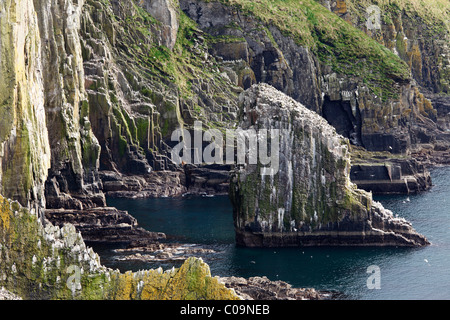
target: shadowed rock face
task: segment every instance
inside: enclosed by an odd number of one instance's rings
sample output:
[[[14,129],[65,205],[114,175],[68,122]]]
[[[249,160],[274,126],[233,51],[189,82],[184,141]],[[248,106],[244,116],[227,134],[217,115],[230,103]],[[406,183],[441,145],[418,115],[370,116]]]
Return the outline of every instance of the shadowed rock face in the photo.
[[[268,85],[262,84],[254,86],[241,95],[241,117],[240,126],[244,129],[280,129],[279,150],[279,171],[274,175],[262,176],[260,170],[263,166],[259,159],[257,164],[246,163],[242,168],[235,171],[232,176],[230,194],[233,204],[237,244],[245,246],[263,246],[267,247],[292,246],[329,245],[420,246],[428,244],[427,239],[415,231],[409,222],[400,218],[394,218],[392,212],[383,208],[381,204],[374,202],[370,194],[357,188],[350,180],[350,160],[348,140],[337,134],[335,130],[325,119]]]

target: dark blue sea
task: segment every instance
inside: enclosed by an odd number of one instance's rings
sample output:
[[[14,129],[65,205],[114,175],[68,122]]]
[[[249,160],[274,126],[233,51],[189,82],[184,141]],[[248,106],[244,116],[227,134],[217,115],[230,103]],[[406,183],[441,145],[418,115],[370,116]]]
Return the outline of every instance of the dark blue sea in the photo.
[[[310,248],[251,249],[235,247],[232,208],[228,197],[212,197],[145,199],[108,199],[108,205],[127,211],[137,218],[140,226],[149,230],[163,232],[169,237],[166,241],[195,244],[201,244],[218,252],[202,258],[210,265],[212,275],[249,277],[254,276],[266,276],[272,280],[283,280],[296,287],[305,287],[340,292],[346,299],[398,299],[402,300],[415,299],[450,299],[450,168],[442,167],[431,170],[434,187],[429,191],[416,195],[374,197],[397,215],[410,221],[415,229],[426,236],[432,244],[423,248]],[[111,247],[95,245],[94,249],[100,254],[103,264],[123,271],[153,268],[161,266],[165,269],[178,265],[174,262],[166,264],[116,261],[116,256]],[[367,273],[369,266],[379,266],[379,289],[368,289],[367,280],[372,274]]]

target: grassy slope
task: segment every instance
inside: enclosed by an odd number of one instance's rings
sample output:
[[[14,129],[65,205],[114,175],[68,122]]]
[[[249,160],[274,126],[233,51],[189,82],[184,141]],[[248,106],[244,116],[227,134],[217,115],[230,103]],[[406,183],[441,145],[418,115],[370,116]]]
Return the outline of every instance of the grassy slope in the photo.
[[[370,38],[364,33],[335,15],[314,0],[219,0],[224,4],[236,6],[245,13],[256,17],[266,24],[276,26],[282,33],[291,37],[299,44],[310,48],[320,59],[324,63],[331,66],[335,72],[342,74],[361,77],[366,85],[376,94],[380,96],[385,100],[391,97],[397,97],[398,90],[394,83],[408,81],[410,77],[409,66],[389,50]]]

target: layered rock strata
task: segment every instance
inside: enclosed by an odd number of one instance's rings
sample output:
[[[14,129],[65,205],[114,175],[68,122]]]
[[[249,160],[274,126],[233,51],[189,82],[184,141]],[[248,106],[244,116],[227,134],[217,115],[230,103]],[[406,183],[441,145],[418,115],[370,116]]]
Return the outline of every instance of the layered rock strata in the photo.
[[[58,209],[45,209],[45,218],[52,222],[55,226],[62,227],[67,224],[73,225],[82,236],[85,241],[94,242],[125,243],[129,243],[135,241],[141,241],[154,242],[158,240],[165,239],[165,234],[157,232],[150,232],[138,226],[137,220],[125,211],[118,210],[115,208],[104,207],[82,210]]]
[[[421,246],[429,244],[423,235],[418,234],[406,220],[394,217],[392,212],[373,200],[370,194],[358,189],[350,180],[350,158],[348,141],[341,136],[323,118],[307,109],[297,102],[267,85],[262,84],[254,86],[241,95],[240,99],[242,111],[240,125],[241,129],[280,129],[279,150],[279,170],[272,175],[261,175],[261,169],[264,165],[258,159],[258,164],[251,164],[247,161],[243,167],[235,171],[231,181],[230,196],[232,200],[237,244],[252,247],[343,245],[371,246]]]
[[[361,1],[347,0],[319,0],[322,4],[331,11],[363,31],[371,37],[392,51],[409,65],[413,77],[420,86],[434,93],[450,93],[449,81],[450,63],[450,25],[448,21],[449,5],[446,1],[434,0],[421,3],[411,3],[407,1],[379,1],[365,0]]]
[[[348,1],[319,1],[327,8],[345,21],[335,20],[317,3],[310,1],[298,6],[292,3],[274,4],[262,1],[252,4],[240,0],[206,1],[181,0],[180,7],[214,41],[210,50],[212,54],[223,59],[224,70],[245,89],[255,83],[268,83],[321,115],[355,146],[361,146],[370,151],[379,152],[387,151],[395,155],[402,155],[406,161],[402,168],[422,149],[422,144],[445,145],[449,140],[445,133],[445,116],[438,117],[433,105],[419,89],[418,82],[428,90],[440,90],[445,87],[445,66],[447,58],[445,41],[431,40],[431,34],[435,28],[441,28],[441,21],[424,20],[414,21],[407,13],[400,13],[391,8],[383,7],[382,18],[390,23],[383,23],[381,30],[367,30],[365,11],[372,1],[365,1],[363,5]],[[410,186],[413,190],[424,190],[431,186],[429,179],[422,179],[429,174],[418,165],[418,172],[412,176],[410,185],[417,181],[416,187]],[[355,43],[346,43],[344,35],[357,38],[369,47],[351,49]],[[333,24],[341,32],[333,37],[334,30],[318,27],[320,18],[325,25]],[[366,32],[373,41],[349,27],[350,23]],[[443,163],[442,151],[427,157]],[[392,50],[390,54],[380,47],[376,40]],[[444,40],[449,37],[444,25],[441,33]],[[388,188],[401,190],[395,180]],[[379,68],[371,64],[375,61],[386,64]],[[332,51],[339,47],[341,51],[335,58]],[[417,59],[423,62],[423,71],[418,66]],[[416,30],[419,34],[429,35],[422,38],[415,35]],[[386,183],[385,179],[377,181],[373,184]],[[406,170],[401,176],[411,176]],[[359,60],[359,52],[365,57]],[[422,3],[416,10],[423,9]],[[315,40],[308,41],[309,36]]]

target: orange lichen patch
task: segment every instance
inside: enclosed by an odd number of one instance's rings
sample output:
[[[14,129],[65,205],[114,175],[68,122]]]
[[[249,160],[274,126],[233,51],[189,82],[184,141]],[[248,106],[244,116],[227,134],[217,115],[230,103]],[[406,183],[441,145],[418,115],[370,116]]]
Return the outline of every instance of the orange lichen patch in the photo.
[[[433,107],[431,101],[424,96],[417,88],[415,91],[415,104],[419,113],[422,115],[427,117],[432,116],[436,116],[437,112]]]
[[[347,7],[346,1],[344,0],[337,0],[336,2],[336,6],[333,10],[333,12],[340,14],[344,14],[348,12]]]
[[[414,73],[421,74],[422,70],[422,57],[420,49],[418,45],[416,44],[415,43],[412,47],[410,52],[408,52],[408,55],[410,59],[410,65]]]

